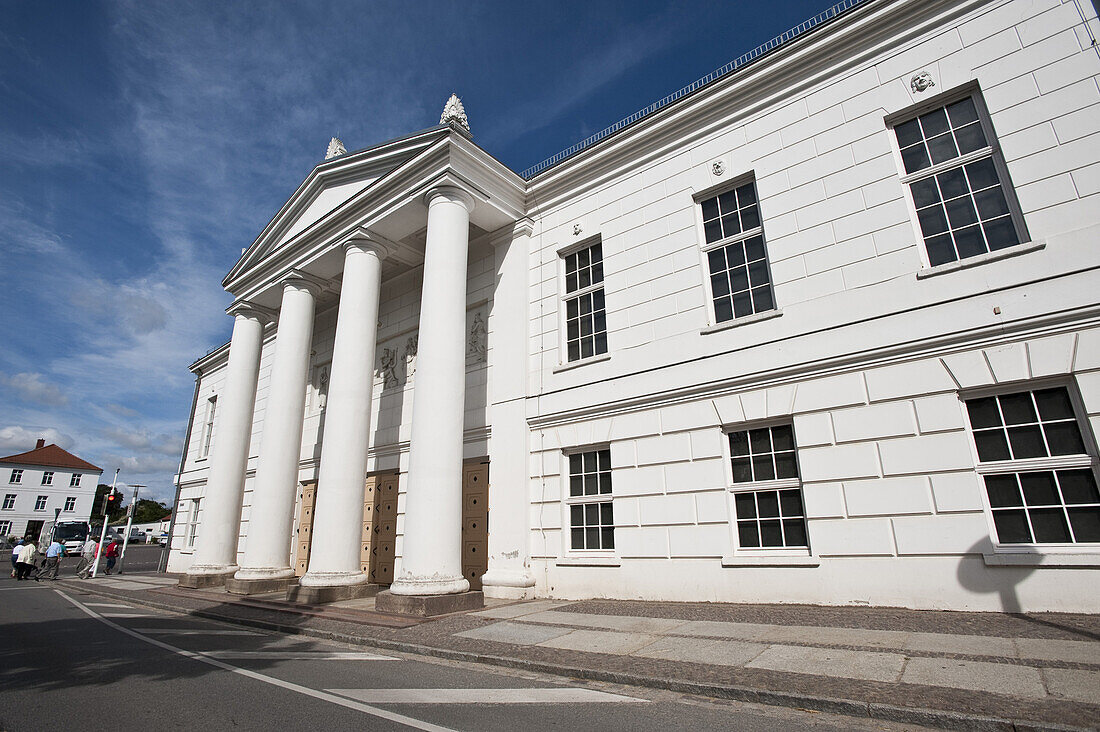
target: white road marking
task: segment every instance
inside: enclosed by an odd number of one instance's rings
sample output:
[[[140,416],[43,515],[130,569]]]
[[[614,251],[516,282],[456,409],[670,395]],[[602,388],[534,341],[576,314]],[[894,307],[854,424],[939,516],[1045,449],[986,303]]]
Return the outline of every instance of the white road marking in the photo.
[[[133,610],[135,608],[132,606],[123,604],[103,603],[87,602],[86,605],[90,607],[120,608],[129,610]]]
[[[157,617],[155,614],[135,612],[136,613],[116,612],[104,612],[100,614],[104,617],[113,618],[140,618]]]
[[[200,629],[184,629],[143,627],[141,628],[133,628],[136,632],[166,635],[214,635],[237,636],[259,636],[263,634],[245,630],[215,629],[206,630]]]
[[[374,661],[397,661],[397,658],[358,652],[324,652],[264,650],[266,651],[200,651],[204,655],[212,658],[241,660],[248,659],[283,660],[351,660]]]
[[[482,689],[449,688],[437,689],[328,689],[327,691],[374,704],[522,704],[571,703],[639,703],[647,700],[584,688],[516,688]]]
[[[86,614],[104,624],[134,638],[168,651],[242,676],[371,715],[427,732],[458,732],[455,730],[365,704],[323,691],[317,690],[253,671],[237,667],[203,654],[184,650],[133,631],[109,620],[59,590],[54,591]]]

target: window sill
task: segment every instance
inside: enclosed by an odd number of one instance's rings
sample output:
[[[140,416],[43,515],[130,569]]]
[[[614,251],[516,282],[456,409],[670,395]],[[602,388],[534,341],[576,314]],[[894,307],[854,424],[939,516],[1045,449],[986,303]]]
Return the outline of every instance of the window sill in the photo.
[[[617,557],[595,557],[567,557],[556,560],[556,566],[568,566],[609,567],[617,567],[621,566],[621,560]]]
[[[610,360],[611,356],[609,353],[606,353],[559,365],[553,368],[553,373],[558,373],[570,370],[591,364],[598,363]]]
[[[1017,552],[1005,552],[1001,553],[987,553],[982,555],[986,566],[1017,567],[1025,566],[1038,567],[1069,567],[1092,568],[1100,567],[1100,552],[1090,553],[1083,552],[1061,554],[1057,553]]]
[[[733,556],[724,556],[721,561],[723,567],[820,567],[820,561],[818,557],[806,555],[802,556],[775,556],[753,555],[737,555]]]
[[[1027,242],[1003,249],[972,257],[919,270],[915,275],[918,280],[985,264],[991,262],[1009,258],[1040,250],[1045,248],[1045,240],[1035,242]]]
[[[706,335],[727,330],[733,328],[772,319],[781,316],[784,312],[780,309],[775,309],[738,318],[704,328],[700,332],[701,335]]]

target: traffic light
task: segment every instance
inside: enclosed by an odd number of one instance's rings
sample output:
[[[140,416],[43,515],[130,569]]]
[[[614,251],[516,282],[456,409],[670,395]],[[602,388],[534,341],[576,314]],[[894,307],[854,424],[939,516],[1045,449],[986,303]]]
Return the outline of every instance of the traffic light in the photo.
[[[105,498],[104,507],[104,516],[108,516],[116,510],[120,501],[120,495],[114,492],[109,492]]]

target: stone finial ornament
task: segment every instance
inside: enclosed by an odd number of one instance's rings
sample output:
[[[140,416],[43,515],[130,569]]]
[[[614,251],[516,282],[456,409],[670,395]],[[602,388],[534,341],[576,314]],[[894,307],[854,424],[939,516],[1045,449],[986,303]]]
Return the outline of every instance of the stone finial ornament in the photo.
[[[325,158],[327,160],[347,154],[347,150],[342,141],[336,137],[332,137],[328,146]]]
[[[460,127],[468,133],[470,133],[470,128],[467,116],[461,101],[455,94],[452,94],[446,104],[440,118],[440,124],[447,124]]]
[[[910,85],[913,92],[922,92],[935,85],[932,75],[929,71],[923,71],[912,76],[910,81]]]

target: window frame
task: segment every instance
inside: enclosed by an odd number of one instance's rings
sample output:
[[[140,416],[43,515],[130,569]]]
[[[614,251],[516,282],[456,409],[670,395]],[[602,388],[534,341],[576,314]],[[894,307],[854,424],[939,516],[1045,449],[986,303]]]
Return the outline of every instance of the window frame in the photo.
[[[189,499],[191,502],[190,510],[188,516],[188,527],[185,542],[185,549],[193,551],[197,538],[202,497]]]
[[[960,405],[963,413],[978,482],[978,488],[987,524],[992,555],[1006,557],[1034,557],[1069,555],[1098,555],[1094,561],[1100,561],[1100,542],[1052,543],[1004,543],[1000,541],[985,483],[985,475],[1017,475],[1021,473],[1076,469],[1091,469],[1095,483],[1100,489],[1100,456],[1098,452],[1096,436],[1093,432],[1075,380],[1062,378],[1032,380],[966,390],[959,392]],[[1075,418],[1086,452],[1079,454],[982,462],[978,453],[975,432],[966,401],[990,397],[1034,392],[1054,388],[1066,388]]]
[[[774,418],[726,425],[721,426],[722,446],[726,483],[726,500],[728,516],[730,552],[723,560],[723,564],[729,566],[741,563],[804,566],[817,566],[818,562],[814,554],[802,480],[797,436],[792,415]],[[740,494],[787,490],[798,488],[802,505],[802,519],[806,535],[806,547],[742,547],[740,543],[736,505],[736,496]],[[734,482],[731,448],[729,442],[729,434],[788,425],[791,430],[797,476],[792,478],[779,478],[760,481]]]
[[[49,495],[37,495],[33,511],[46,511],[48,507]]]
[[[2,504],[0,504],[0,510],[15,510],[15,506],[18,498],[18,494],[9,494],[5,494]]]
[[[9,484],[22,484],[22,478],[24,473],[24,469],[12,469],[9,478]]]
[[[615,531],[618,527],[617,519],[611,525],[614,546],[610,548],[582,549],[574,549],[572,543],[572,535],[571,508],[578,505],[611,504],[613,517],[614,515],[614,471],[611,458],[611,446],[608,442],[597,444],[565,448],[561,450],[562,499],[561,526],[563,557],[578,559],[579,558],[613,560],[618,557],[618,542],[615,538]],[[611,484],[611,492],[577,496],[570,496],[571,467],[570,462],[571,456],[604,451],[608,451],[608,466],[607,471]]]
[[[775,284],[768,247],[768,240],[764,228],[764,215],[757,177],[754,169],[692,195],[704,290],[707,300],[707,325],[703,332],[712,332],[777,316],[783,314],[776,296]],[[764,249],[764,258],[773,305],[770,310],[755,311],[751,314],[718,321],[716,313],[709,258],[710,251],[750,239],[760,235]],[[711,243],[707,243],[702,202],[743,187],[747,182],[753,184],[760,224],[754,228]]]
[[[63,512],[72,512],[76,510],[77,497],[73,496],[69,496],[65,498]]]
[[[70,478],[70,482],[69,487],[79,487],[81,479],[83,474],[79,473],[73,473]]]
[[[965,268],[1008,257],[1035,249],[1035,244],[1030,235],[983,95],[977,82],[971,82],[946,91],[886,116],[884,120],[905,200],[920,257],[921,265],[918,277],[938,272]],[[987,158],[992,160],[1018,241],[1015,245],[933,265],[930,259],[924,235],[920,225],[912,189],[913,183]],[[900,125],[940,108],[944,108],[968,97],[973,100],[979,123],[988,144],[984,147],[912,173],[907,173],[895,129]],[[970,192],[970,200],[975,200]]]
[[[53,486],[53,479],[56,471],[44,471],[42,475],[41,481],[40,485],[49,486]]]
[[[0,520],[0,537],[5,537],[11,535],[12,525],[12,521],[8,520]]]
[[[207,398],[202,433],[201,433],[199,449],[199,459],[204,459],[208,458],[212,448],[212,439],[217,408],[218,394],[214,393]]]
[[[606,259],[602,250],[602,235],[596,234],[581,241],[570,244],[557,250],[559,306],[558,322],[559,328],[559,368],[567,368],[610,359],[610,332],[606,322],[607,306],[606,275]],[[569,360],[568,302],[593,293],[598,290],[603,292],[605,318],[604,329],[605,351],[587,357],[583,356],[573,360]],[[571,291],[567,291],[567,257],[589,248],[599,244],[601,248],[601,261],[603,273],[599,282]]]

